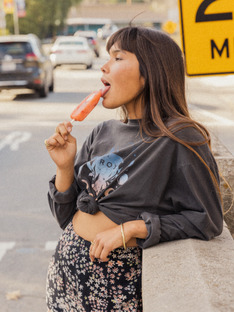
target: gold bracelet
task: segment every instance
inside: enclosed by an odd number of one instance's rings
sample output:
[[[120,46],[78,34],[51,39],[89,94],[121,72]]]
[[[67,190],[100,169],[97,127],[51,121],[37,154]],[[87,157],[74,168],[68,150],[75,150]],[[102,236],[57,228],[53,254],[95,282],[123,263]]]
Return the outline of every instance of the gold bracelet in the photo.
[[[124,249],[126,250],[126,248],[125,237],[123,228],[123,224],[121,222],[121,232],[122,236],[123,244]]]

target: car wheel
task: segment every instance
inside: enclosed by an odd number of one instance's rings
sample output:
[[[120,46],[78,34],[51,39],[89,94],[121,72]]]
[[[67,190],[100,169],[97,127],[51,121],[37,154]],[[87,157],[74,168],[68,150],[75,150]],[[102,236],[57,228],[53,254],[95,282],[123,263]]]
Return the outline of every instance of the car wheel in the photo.
[[[47,97],[49,90],[48,85],[46,83],[40,88],[38,94],[39,92],[39,97],[43,98],[46,97]]]
[[[54,90],[54,80],[52,80],[51,85],[49,87],[49,92],[53,92]]]

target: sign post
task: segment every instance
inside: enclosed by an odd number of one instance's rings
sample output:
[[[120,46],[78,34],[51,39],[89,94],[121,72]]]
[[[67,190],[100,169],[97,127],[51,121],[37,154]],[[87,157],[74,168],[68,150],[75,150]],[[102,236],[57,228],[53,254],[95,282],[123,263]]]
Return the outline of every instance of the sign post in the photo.
[[[179,0],[180,21],[183,50],[185,56],[187,76],[218,75],[230,74],[234,73],[234,0]]]
[[[17,8],[16,0],[13,0],[13,4],[14,8],[13,13],[14,27],[14,31],[17,36],[19,33],[19,22]]]
[[[6,26],[5,13],[3,5],[3,0],[0,0],[0,35],[4,35],[6,32]]]

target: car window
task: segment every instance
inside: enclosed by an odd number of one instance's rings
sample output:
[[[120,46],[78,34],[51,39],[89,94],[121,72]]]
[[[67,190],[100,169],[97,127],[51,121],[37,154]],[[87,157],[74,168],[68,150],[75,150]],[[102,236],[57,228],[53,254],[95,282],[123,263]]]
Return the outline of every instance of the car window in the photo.
[[[35,40],[36,44],[37,47],[40,53],[40,54],[44,56],[45,54],[45,52],[40,41],[39,40]]]
[[[0,58],[2,58],[6,55],[10,55],[13,57],[21,57],[29,53],[32,53],[32,49],[30,43],[26,42],[0,42]]]
[[[59,42],[59,46],[63,46],[76,45],[82,46],[85,44],[83,42],[79,41],[65,41],[63,42]]]

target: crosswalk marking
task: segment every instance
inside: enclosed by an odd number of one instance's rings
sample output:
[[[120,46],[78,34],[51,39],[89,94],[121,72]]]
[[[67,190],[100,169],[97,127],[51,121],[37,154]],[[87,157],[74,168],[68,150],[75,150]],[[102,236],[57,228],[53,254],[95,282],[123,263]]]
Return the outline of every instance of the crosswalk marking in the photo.
[[[24,142],[28,141],[31,137],[33,135],[29,132],[23,131],[24,132],[17,131],[16,131],[9,133],[7,136],[0,141],[0,149],[1,151],[4,147],[9,146],[12,151],[16,151],[19,149],[19,145]]]
[[[55,249],[57,245],[58,241],[47,241],[45,244],[45,249],[46,251],[55,250]]]
[[[14,248],[15,244],[15,242],[0,242],[0,262],[2,258],[3,258],[7,251],[13,248]]]
[[[0,242],[0,261],[1,261],[7,252],[15,247],[16,247],[16,242]],[[58,241],[46,241],[42,250],[43,251],[54,251],[56,248]],[[26,250],[26,251],[30,250],[31,252],[37,248],[38,248],[38,246],[34,246],[30,248],[23,248],[21,245],[21,248],[16,250],[18,251],[20,250],[21,252]]]

